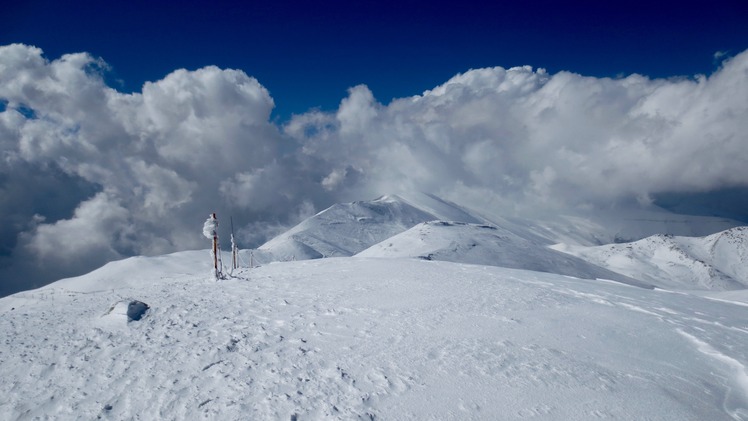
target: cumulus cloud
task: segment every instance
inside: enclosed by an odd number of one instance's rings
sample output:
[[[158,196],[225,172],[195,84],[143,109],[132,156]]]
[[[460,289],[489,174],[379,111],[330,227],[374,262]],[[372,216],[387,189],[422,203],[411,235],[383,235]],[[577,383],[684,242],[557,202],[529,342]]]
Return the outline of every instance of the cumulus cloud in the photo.
[[[274,102],[262,84],[240,71],[207,67],[195,71],[177,70],[159,81],[146,83],[141,93],[123,94],[105,85],[101,76],[105,63],[87,54],[70,54],[49,62],[39,49],[17,44],[0,48],[0,100],[5,104],[0,115],[0,177],[3,193],[0,206],[13,223],[3,229],[12,240],[4,240],[0,263],[12,279],[3,284],[37,282],[42,265],[58,267],[57,277],[92,269],[108,260],[135,254],[151,254],[205,246],[194,234],[196,224],[212,210],[248,223],[256,219],[271,219],[278,224],[294,222],[288,219],[306,199],[296,200],[298,191],[283,185],[285,174],[280,162],[285,162],[283,155],[293,141],[283,135],[268,119]],[[246,174],[263,174],[258,180],[262,189],[249,189]],[[37,261],[22,271],[7,268],[31,260]],[[278,213],[268,206],[284,206],[284,212]],[[239,182],[234,189],[221,188]],[[75,199],[57,201],[56,196]]]
[[[713,75],[690,78],[652,79],[637,74],[617,79],[588,77],[568,72],[553,74],[532,67],[474,69],[459,75],[421,95],[380,104],[366,85],[353,86],[334,112],[311,111],[294,117],[281,128],[269,120],[274,101],[260,82],[241,71],[207,67],[193,71],[176,70],[160,80],[146,83],[140,93],[124,94],[104,84],[105,62],[86,53],[71,54],[49,61],[38,48],[16,44],[0,48],[0,202],[6,221],[0,242],[1,294],[89,270],[117,257],[207,247],[199,229],[207,214],[215,210],[220,218],[232,215],[245,246],[253,246],[335,201],[366,199],[382,194],[417,190],[429,192],[479,208],[489,206],[511,212],[540,206],[564,208],[601,206],[630,201],[645,203],[660,192],[693,192],[748,185],[746,134],[748,125],[748,51],[725,60]]]
[[[743,53],[724,63],[714,75],[691,78],[651,79],[637,74],[617,79],[588,77],[564,71],[554,75],[527,67],[478,69],[461,74],[420,96],[396,100],[386,106],[374,102],[365,87],[353,88],[335,115],[298,116],[286,126],[286,132],[304,145],[304,152],[332,167],[342,161],[364,175],[355,188],[393,191],[415,189],[433,192],[458,200],[475,196],[474,191],[488,191],[495,201],[511,207],[541,204],[563,207],[585,205],[605,206],[619,201],[638,200],[645,203],[653,193],[680,191],[699,191],[748,184],[748,173],[742,169],[748,154],[745,135],[748,131],[748,53]],[[326,180],[332,182],[339,173],[333,172]]]

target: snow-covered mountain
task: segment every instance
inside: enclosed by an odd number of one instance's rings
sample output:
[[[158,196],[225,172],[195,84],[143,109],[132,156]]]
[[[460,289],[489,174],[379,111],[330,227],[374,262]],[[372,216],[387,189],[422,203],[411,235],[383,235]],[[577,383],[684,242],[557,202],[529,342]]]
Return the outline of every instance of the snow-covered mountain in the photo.
[[[460,222],[434,221],[419,224],[408,230],[385,240],[361,252],[356,256],[367,257],[412,257],[430,260],[436,260],[539,271],[590,279],[602,278],[647,287],[647,285],[630,277],[616,273],[581,259],[550,249],[544,244],[525,239],[503,228],[490,225],[469,224]]]
[[[689,289],[720,290],[743,289],[748,288],[748,227],[738,227],[703,237],[688,237],[664,235],[656,235],[635,242],[591,247],[574,246],[561,244],[553,246],[553,248],[625,275],[668,289]]]
[[[92,273],[0,299],[0,419],[271,419],[294,420],[317,419],[553,419],[748,420],[748,312],[746,291],[731,293],[731,301],[632,287],[618,283],[584,280],[560,275],[494,267],[412,259],[337,258],[271,263],[255,269],[242,269],[226,280],[212,280],[208,250],[113,262]],[[139,320],[127,315],[137,301],[149,307]]]
[[[651,263],[647,263],[647,250],[641,250],[642,257],[629,267],[618,265],[628,249],[611,245],[603,247],[604,252],[597,253],[583,246],[595,246],[631,238],[638,239],[654,233],[674,234],[711,233],[717,228],[726,229],[734,227],[739,223],[728,219],[700,216],[678,215],[659,209],[611,210],[590,215],[569,215],[551,214],[535,219],[502,216],[485,209],[478,211],[465,208],[430,194],[413,193],[405,195],[387,195],[375,200],[337,204],[309,218],[263,245],[256,251],[255,260],[261,262],[299,260],[356,255],[396,257],[424,257],[440,260],[534,270],[585,278],[604,278],[641,286],[656,286],[680,289],[698,288],[715,290],[736,288],[746,284],[739,280],[735,283],[730,274],[741,269],[724,272],[707,267],[707,275],[695,273],[684,279],[681,271],[661,270],[657,273],[650,273]],[[691,281],[708,276],[712,277],[707,281]],[[689,270],[700,271],[698,265],[691,265]]]
[[[330,257],[351,256],[377,243],[406,230],[419,223],[432,220],[458,218],[467,222],[479,222],[482,221],[458,206],[429,195],[413,195],[419,198],[419,205],[414,205],[396,195],[386,195],[375,200],[336,204],[305,220],[288,231],[276,237],[259,247],[260,251],[274,256],[278,260],[298,260]]]
[[[559,243],[590,246],[639,239],[655,234],[684,235],[706,235],[740,225],[737,221],[722,218],[673,214],[658,208],[599,211],[593,214],[543,214],[533,218],[507,217],[486,209],[477,210],[469,209],[430,194],[418,193],[397,195],[386,195],[374,200],[336,204],[303,221],[294,227],[259,247],[260,252],[274,260],[309,259],[327,257],[350,256],[420,223],[437,220],[478,224],[489,224],[501,228],[529,241],[551,245]]]

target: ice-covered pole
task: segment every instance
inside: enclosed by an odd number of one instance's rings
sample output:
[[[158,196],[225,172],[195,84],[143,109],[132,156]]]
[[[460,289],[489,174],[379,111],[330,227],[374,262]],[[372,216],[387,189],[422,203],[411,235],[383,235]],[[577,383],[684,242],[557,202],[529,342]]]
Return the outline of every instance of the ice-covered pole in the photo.
[[[218,223],[215,212],[214,214],[213,212],[205,222],[203,229],[203,233],[205,237],[212,240],[212,255],[214,263],[215,276],[218,280],[220,273],[218,262],[218,237],[217,233]]]

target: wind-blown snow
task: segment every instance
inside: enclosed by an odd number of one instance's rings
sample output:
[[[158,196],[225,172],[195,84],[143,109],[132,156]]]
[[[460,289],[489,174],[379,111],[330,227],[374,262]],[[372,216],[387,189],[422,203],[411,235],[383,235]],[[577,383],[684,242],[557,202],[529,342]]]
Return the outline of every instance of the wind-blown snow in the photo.
[[[748,420],[748,394],[745,383],[748,360],[748,312],[744,305],[691,295],[543,273],[484,266],[409,259],[338,258],[267,264],[220,282],[212,281],[208,250],[114,262],[90,274],[0,299],[0,419],[68,418],[85,419],[344,419],[649,419]],[[126,317],[108,312],[115,304],[136,300],[150,305],[142,320],[128,322]]]

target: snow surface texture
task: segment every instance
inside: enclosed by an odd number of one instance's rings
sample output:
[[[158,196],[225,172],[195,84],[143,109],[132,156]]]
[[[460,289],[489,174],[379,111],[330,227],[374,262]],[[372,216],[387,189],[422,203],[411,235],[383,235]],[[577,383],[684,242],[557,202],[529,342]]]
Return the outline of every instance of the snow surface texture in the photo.
[[[299,419],[551,419],[748,420],[748,307],[739,303],[551,274],[494,267],[408,259],[339,258],[277,263],[240,271],[236,277],[218,282],[211,280],[208,251],[117,261],[89,274],[0,299],[0,372],[0,419]],[[139,300],[151,306],[138,322],[109,311],[113,304]]]
[[[631,243],[606,245],[595,247],[570,246],[561,244],[553,246],[556,250],[565,252],[614,271],[664,288],[675,289],[729,290],[748,288],[748,227],[738,227],[704,237],[683,237],[660,235],[650,237]]]

